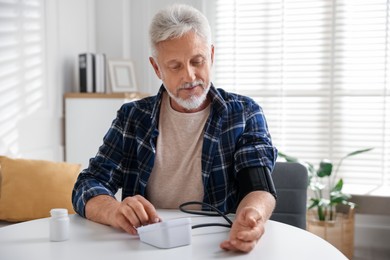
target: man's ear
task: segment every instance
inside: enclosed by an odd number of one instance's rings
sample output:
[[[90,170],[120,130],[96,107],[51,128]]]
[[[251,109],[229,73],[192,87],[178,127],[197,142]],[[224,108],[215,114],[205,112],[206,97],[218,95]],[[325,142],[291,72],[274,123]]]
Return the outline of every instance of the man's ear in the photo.
[[[161,72],[157,63],[154,59],[153,57],[149,57],[149,60],[158,78],[162,80],[162,76]]]

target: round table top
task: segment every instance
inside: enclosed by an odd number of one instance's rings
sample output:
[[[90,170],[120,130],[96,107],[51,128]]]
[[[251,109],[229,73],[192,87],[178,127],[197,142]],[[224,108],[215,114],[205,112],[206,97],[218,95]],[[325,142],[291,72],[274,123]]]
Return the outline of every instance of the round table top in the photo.
[[[267,221],[265,229],[265,233],[251,252],[246,254],[242,253],[228,252],[220,249],[219,244],[228,237],[229,228],[220,227],[211,227],[199,228],[191,230],[192,238],[190,245],[168,249],[160,249],[141,242],[138,236],[128,234],[114,228],[93,222],[76,215],[70,215],[70,239],[62,242],[50,242],[49,237],[49,218],[40,219],[7,226],[0,229],[0,260],[35,259],[43,260],[50,259],[60,260],[65,259],[113,259],[117,260],[124,259],[203,259],[223,259],[227,258],[242,259],[330,259],[334,260],[341,259],[347,259],[342,253],[329,243],[316,235],[295,227],[274,221]],[[211,222],[221,222],[223,218],[192,215],[173,210],[158,210],[159,214],[163,220],[185,217],[191,217],[192,225]]]

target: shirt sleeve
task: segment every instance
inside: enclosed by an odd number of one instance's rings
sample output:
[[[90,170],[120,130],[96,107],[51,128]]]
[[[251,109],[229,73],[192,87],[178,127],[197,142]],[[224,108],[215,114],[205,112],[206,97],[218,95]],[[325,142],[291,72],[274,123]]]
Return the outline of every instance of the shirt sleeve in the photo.
[[[123,131],[122,122],[123,114],[121,110],[119,110],[116,118],[113,122],[110,128],[103,139],[103,143],[100,147],[95,157],[90,159],[89,166],[80,173],[74,187],[72,194],[72,203],[75,210],[81,216],[85,217],[85,206],[88,200],[98,195],[108,195],[114,197],[120,185],[121,175],[121,167],[123,140]]]
[[[277,149],[273,146],[271,136],[269,132],[267,123],[262,108],[256,103],[253,101],[248,104],[245,110],[246,119],[244,132],[238,140],[237,149],[235,155],[235,162],[236,172],[238,172],[245,168],[262,166],[267,168],[272,173],[277,157]]]

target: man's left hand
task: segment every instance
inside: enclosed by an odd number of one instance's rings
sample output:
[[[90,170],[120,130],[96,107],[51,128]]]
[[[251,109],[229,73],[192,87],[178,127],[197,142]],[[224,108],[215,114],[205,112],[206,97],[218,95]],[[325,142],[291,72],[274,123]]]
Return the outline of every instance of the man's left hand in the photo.
[[[237,213],[235,221],[234,221],[229,235],[229,239],[224,241],[220,245],[220,247],[225,250],[234,251],[250,252],[255,246],[257,242],[261,237],[264,233],[265,229],[264,228],[265,221],[259,211],[259,210],[254,207],[244,207]]]

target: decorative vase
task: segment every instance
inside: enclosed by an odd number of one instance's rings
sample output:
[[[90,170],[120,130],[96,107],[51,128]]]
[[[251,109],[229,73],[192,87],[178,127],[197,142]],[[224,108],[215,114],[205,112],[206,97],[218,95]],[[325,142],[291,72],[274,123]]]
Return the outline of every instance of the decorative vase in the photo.
[[[353,208],[348,208],[347,212],[340,212],[338,208],[337,213],[334,213],[336,217],[332,220],[328,220],[322,221],[318,220],[317,212],[313,210],[309,210],[307,214],[307,231],[308,231],[324,239],[340,250],[348,259],[353,259],[354,245],[354,218],[355,212]]]

